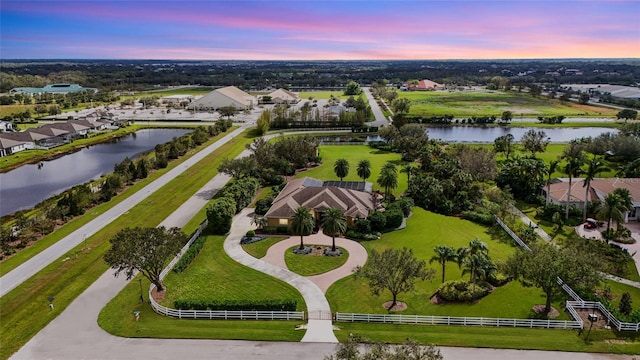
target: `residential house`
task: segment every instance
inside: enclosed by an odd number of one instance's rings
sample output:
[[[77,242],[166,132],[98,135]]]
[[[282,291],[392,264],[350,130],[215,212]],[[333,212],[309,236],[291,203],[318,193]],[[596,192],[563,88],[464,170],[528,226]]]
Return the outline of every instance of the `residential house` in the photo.
[[[604,201],[605,197],[617,188],[625,188],[629,190],[632,199],[633,209],[624,215],[624,222],[633,221],[640,221],[640,178],[596,178],[591,181],[590,186],[591,189],[589,197],[589,201]],[[549,203],[565,205],[569,201],[572,206],[583,207],[585,202],[586,190],[583,178],[572,179],[571,192],[571,198],[568,199],[569,190],[568,178],[560,178],[553,181],[549,188]],[[546,194],[547,189],[545,185],[542,191]]]
[[[443,85],[427,79],[423,79],[425,80],[421,80],[416,84],[414,83],[406,85],[406,90],[415,91],[419,91],[440,90],[444,90],[445,86]]]
[[[272,205],[265,215],[269,226],[289,226],[292,217],[296,209],[302,206],[307,207],[318,222],[323,212],[328,209],[333,208],[343,210],[348,223],[352,223],[357,218],[365,218],[376,209],[376,201],[372,193],[372,184],[367,182],[339,181],[323,181],[307,177],[289,181],[274,200]]]

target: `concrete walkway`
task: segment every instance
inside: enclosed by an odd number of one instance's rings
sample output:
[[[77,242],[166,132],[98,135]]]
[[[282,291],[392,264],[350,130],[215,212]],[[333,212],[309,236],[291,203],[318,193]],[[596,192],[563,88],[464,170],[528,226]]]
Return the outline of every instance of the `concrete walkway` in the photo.
[[[310,319],[307,325],[307,330],[301,342],[316,342],[337,343],[338,341],[333,332],[333,328],[331,320],[321,319],[332,312],[322,290],[310,280],[283,268],[255,258],[244,251],[240,243],[241,237],[245,234],[247,230],[252,229],[251,222],[251,215],[254,209],[243,209],[240,213],[235,216],[232,225],[230,233],[224,243],[224,250],[231,258],[240,263],[286,282],[298,290],[306,302],[307,310],[310,315]],[[313,318],[313,315],[321,315],[317,318]]]
[[[305,277],[315,284],[325,293],[332,284],[339,280],[352,274],[354,269],[359,266],[363,266],[366,263],[368,256],[366,249],[361,245],[358,242],[338,237],[336,240],[336,246],[346,249],[349,254],[346,262],[340,267],[321,274]],[[261,260],[282,268],[288,269],[283,258],[286,250],[295,246],[299,246],[300,240],[300,236],[294,236],[279,242],[270,247],[265,256]],[[332,238],[320,232],[304,237],[304,241],[305,245],[315,245],[332,246]]]

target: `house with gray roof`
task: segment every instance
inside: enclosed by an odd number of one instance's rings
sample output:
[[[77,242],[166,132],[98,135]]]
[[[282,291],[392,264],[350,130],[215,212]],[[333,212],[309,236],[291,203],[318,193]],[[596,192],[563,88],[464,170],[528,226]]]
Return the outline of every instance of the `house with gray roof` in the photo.
[[[257,98],[249,94],[234,86],[230,86],[218,89],[217,89],[209,93],[194,101],[189,105],[189,109],[200,110],[216,110],[220,108],[232,106],[238,109],[248,109],[257,104]]]

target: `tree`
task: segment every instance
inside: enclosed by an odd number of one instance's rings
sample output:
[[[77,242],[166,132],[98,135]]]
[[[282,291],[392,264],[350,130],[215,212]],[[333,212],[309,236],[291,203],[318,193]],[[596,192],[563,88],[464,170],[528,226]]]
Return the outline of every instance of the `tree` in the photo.
[[[325,360],[370,360],[374,359],[379,360],[442,360],[444,359],[439,349],[430,345],[422,345],[411,339],[407,339],[402,345],[396,346],[388,344],[377,343],[367,346],[363,353],[360,352],[359,346],[360,338],[356,336],[350,336],[347,341],[338,345],[336,353],[325,357]]]
[[[498,137],[494,140],[494,149],[496,153],[500,152],[504,152],[507,160],[508,160],[513,146],[514,136],[511,134],[508,134]]]
[[[315,221],[313,217],[307,208],[302,206],[295,209],[291,219],[290,228],[292,235],[300,235],[300,244],[299,249],[304,249],[303,236],[311,234],[315,226]]]
[[[271,112],[269,109],[265,109],[259,118],[256,123],[256,129],[259,136],[264,135],[269,129],[269,127],[271,119]]]
[[[583,288],[590,292],[601,280],[601,276],[594,266],[598,262],[593,254],[581,252],[573,248],[565,248],[561,249],[552,244],[544,242],[538,242],[530,245],[531,251],[521,249],[513,256],[508,259],[505,265],[505,272],[509,275],[531,283],[537,287],[541,288],[546,297],[545,308],[545,315],[551,310],[551,302],[554,297],[563,292],[562,288],[558,283],[558,277],[574,288]]]
[[[530,151],[535,158],[535,153],[540,152],[545,152],[546,148],[549,143],[548,137],[544,131],[536,131],[532,129],[524,134],[521,139],[521,143],[525,150]]]
[[[463,268],[462,275],[469,273],[470,275],[470,282],[473,284],[472,291],[475,295],[475,286],[479,278],[480,279],[485,279],[489,276],[496,271],[497,268],[486,253],[479,252],[477,253],[472,253],[464,259],[463,264]]]
[[[410,163],[403,166],[403,167],[400,171],[407,174],[407,183],[409,183],[411,179],[411,175],[416,171],[416,167],[414,167],[412,163]]]
[[[48,109],[48,113],[51,115],[56,115],[60,114],[60,108],[56,105],[50,105]]]
[[[382,168],[379,176],[377,180],[378,185],[382,186],[385,190],[385,200],[389,201],[388,200],[391,193],[391,189],[395,189],[398,185],[397,173],[397,169],[395,165],[391,162],[387,162]]]
[[[427,269],[425,261],[417,259],[413,254],[411,249],[405,247],[401,250],[395,249],[387,249],[382,254],[373,249],[370,259],[364,268],[357,268],[356,272],[361,274],[368,280],[371,290],[374,295],[379,295],[381,291],[388,290],[392,296],[392,302],[388,309],[391,310],[396,306],[398,294],[413,290],[417,279],[423,280],[432,278],[435,272],[433,269]]]
[[[224,107],[218,108],[217,111],[221,116],[226,116],[228,120],[229,120],[240,112],[239,111],[235,106],[226,106]]]
[[[624,109],[620,111],[619,111],[616,116],[617,119],[625,119],[625,123],[628,120],[634,120],[638,117],[638,112],[635,110],[628,109]]]
[[[229,197],[223,197],[214,200],[207,208],[206,211],[208,223],[208,227],[212,232],[214,234],[222,235],[227,233],[230,229],[233,217],[237,211],[235,201]]]
[[[623,217],[625,212],[630,210],[633,206],[628,189],[622,188],[618,188],[606,196],[602,205],[596,214],[602,219],[606,219],[608,224],[607,227],[607,233],[610,232],[612,220],[619,222],[623,221]]]
[[[590,97],[588,93],[581,93],[578,101],[579,103],[585,105],[589,103]]]
[[[454,248],[446,245],[439,245],[434,248],[435,255],[430,259],[430,263],[436,261],[441,264],[442,268],[442,284],[445,280],[445,275],[446,263],[451,261],[455,261],[458,257]]]
[[[568,159],[566,164],[563,170],[569,177],[567,196],[565,207],[565,219],[569,219],[569,210],[571,199],[572,179],[576,177],[581,173],[582,157],[576,156]]]
[[[344,91],[344,95],[348,96],[352,96],[359,95],[363,92],[359,85],[359,84],[354,81],[350,81],[346,86]]]
[[[625,315],[630,315],[633,310],[632,305],[632,301],[630,293],[626,292],[624,292],[620,300],[618,308],[621,313]]]
[[[547,173],[547,187],[546,198],[546,202],[549,203],[550,199],[550,192],[551,178],[557,167],[559,163],[559,161],[557,160],[554,160],[550,161],[549,166]]]
[[[347,224],[346,220],[343,210],[332,208],[326,210],[323,214],[321,222],[321,226],[325,234],[332,237],[332,251],[335,252],[336,250],[335,241],[335,237],[343,234],[346,232]]]
[[[115,271],[114,275],[118,276],[121,272],[125,273],[127,280],[131,279],[138,271],[157,287],[158,292],[164,290],[160,275],[166,265],[168,258],[177,254],[187,241],[186,235],[178,228],[165,229],[164,227],[152,228],[143,228],[137,227],[123,229],[110,239],[111,247],[104,255],[104,260]]]
[[[397,128],[401,128],[405,124],[404,119],[405,115],[409,113],[410,108],[411,104],[411,100],[407,98],[396,98],[391,102],[391,107],[394,113],[394,118],[393,116],[394,124]]]
[[[589,160],[587,163],[587,169],[582,172],[585,176],[583,187],[585,187],[585,199],[583,213],[583,220],[586,220],[587,216],[587,210],[590,199],[591,181],[595,178],[597,174],[608,169],[603,163],[598,160],[594,155],[593,159]]]
[[[501,122],[506,123],[510,123],[513,118],[513,113],[510,111],[504,111],[501,116]]]
[[[370,177],[371,173],[371,164],[369,160],[364,159],[364,160],[359,161],[357,167],[357,173],[358,177],[362,178],[365,183],[366,179]]]
[[[343,158],[341,158],[336,160],[334,164],[334,171],[337,177],[339,177],[341,182],[342,182],[343,178],[347,176],[349,172],[349,164],[347,160]]]

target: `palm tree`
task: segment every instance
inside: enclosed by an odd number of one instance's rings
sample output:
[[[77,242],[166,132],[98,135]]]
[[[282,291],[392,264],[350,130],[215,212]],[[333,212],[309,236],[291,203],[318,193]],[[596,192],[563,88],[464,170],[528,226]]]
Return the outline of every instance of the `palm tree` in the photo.
[[[442,266],[442,284],[445,280],[445,268],[446,262],[453,261],[457,260],[457,255],[454,248],[446,245],[439,245],[434,248],[436,255],[430,259],[430,263],[435,262],[439,262]]]
[[[307,208],[302,205],[295,210],[291,219],[290,228],[292,234],[300,236],[300,245],[299,249],[304,249],[303,236],[310,234],[315,226],[315,221],[313,217]]]
[[[334,164],[334,171],[337,177],[339,177],[341,182],[342,182],[343,178],[347,176],[349,172],[349,164],[347,160],[343,158],[339,159],[338,158]]]
[[[590,192],[591,186],[591,182],[595,177],[599,173],[609,169],[604,166],[602,162],[598,161],[594,154],[593,159],[589,160],[587,164],[587,169],[583,172],[585,176],[584,185],[582,186],[586,188],[585,196],[585,200],[583,212],[583,219],[586,220],[587,216],[587,210],[589,202]]]
[[[568,219],[569,217],[569,208],[571,200],[571,196],[572,180],[573,178],[578,176],[581,172],[581,168],[582,162],[579,157],[570,157],[567,162],[564,168],[564,172],[569,176],[569,185],[568,189],[566,205],[565,210],[565,218]]]
[[[362,181],[365,182],[367,178],[369,178],[371,174],[371,165],[370,161],[365,159],[360,161],[359,162],[357,166],[357,175],[364,180]]]
[[[607,234],[610,230],[612,221],[620,222],[624,220],[624,213],[632,209],[633,205],[630,195],[629,190],[624,188],[618,188],[606,196],[597,214],[599,218],[607,220]]]
[[[472,292],[475,293],[475,285],[478,279],[485,279],[495,272],[497,268],[487,255],[483,253],[476,253],[469,256],[464,262],[464,267],[462,274],[470,273],[470,281],[473,285]]]
[[[547,174],[547,187],[546,202],[549,203],[550,195],[550,191],[551,179],[552,175],[555,171],[560,161],[556,160],[552,160],[549,164],[549,166]]]
[[[332,237],[332,251],[336,251],[335,241],[335,237],[341,235],[346,231],[347,225],[346,219],[342,210],[333,208],[330,208],[324,212],[321,223],[322,229],[325,234]]]
[[[385,200],[387,200],[390,193],[391,189],[395,189],[398,185],[397,172],[397,168],[393,163],[387,162],[382,168],[379,176],[377,180],[378,185],[384,187],[385,191]]]
[[[411,162],[402,168],[401,172],[407,174],[407,183],[411,182],[410,181],[411,176],[415,170],[416,169]]]
[[[461,269],[465,259],[469,256],[470,250],[468,247],[461,247],[456,250],[456,261],[458,265],[459,269]]]

